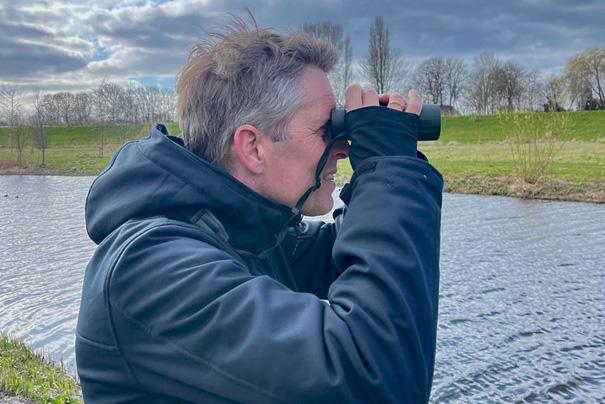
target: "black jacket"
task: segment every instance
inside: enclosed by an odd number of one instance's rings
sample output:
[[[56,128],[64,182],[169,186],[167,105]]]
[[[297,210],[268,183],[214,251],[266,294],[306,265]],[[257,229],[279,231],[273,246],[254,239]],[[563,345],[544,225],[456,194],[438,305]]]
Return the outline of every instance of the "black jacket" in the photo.
[[[427,402],[430,393],[434,363],[438,300],[439,248],[442,177],[424,160],[408,157],[369,158],[359,166],[342,197],[348,205],[337,232],[334,224],[292,220],[290,210],[250,190],[226,173],[200,159],[162,133],[159,125],[147,139],[126,144],[115,154],[106,170],[94,181],[86,202],[87,231],[98,247],[86,270],[76,341],[77,365],[85,400],[89,403],[139,402],[144,403],[188,401],[210,403],[239,402],[331,402]],[[288,223],[291,227],[285,240],[266,257],[257,257],[275,244],[275,237]]]

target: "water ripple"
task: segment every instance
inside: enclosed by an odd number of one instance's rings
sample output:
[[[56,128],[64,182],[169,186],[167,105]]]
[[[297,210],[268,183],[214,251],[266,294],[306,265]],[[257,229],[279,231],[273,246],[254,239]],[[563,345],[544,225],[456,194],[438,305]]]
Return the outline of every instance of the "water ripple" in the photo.
[[[440,299],[436,366],[431,403],[467,402],[508,402],[531,403],[571,402],[605,402],[605,222],[605,205],[520,200],[511,198],[458,195],[445,195],[443,209]],[[84,227],[84,200],[92,178],[6,176],[0,178],[0,330],[21,338],[58,361],[63,359],[68,369],[74,371],[74,334],[85,266],[94,251],[94,244],[89,240]]]

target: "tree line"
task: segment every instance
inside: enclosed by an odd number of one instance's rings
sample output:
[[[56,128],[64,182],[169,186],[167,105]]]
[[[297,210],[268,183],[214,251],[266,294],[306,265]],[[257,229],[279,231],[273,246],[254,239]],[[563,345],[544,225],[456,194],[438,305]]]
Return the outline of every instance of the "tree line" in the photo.
[[[99,155],[103,156],[107,135],[105,127],[109,125],[163,121],[174,121],[175,99],[174,90],[161,88],[130,85],[126,86],[111,82],[103,82],[92,90],[73,93],[69,92],[46,93],[35,91],[29,95],[29,106],[24,101],[25,94],[21,93],[14,87],[0,87],[0,126],[8,126],[9,147],[16,152],[16,165],[20,167],[24,166],[23,155],[27,142],[39,149],[41,153],[40,166],[45,167],[45,152],[48,146],[47,126],[61,126],[84,125],[91,126],[99,139]],[[125,141],[129,135],[130,127],[123,126],[119,129]]]
[[[160,120],[174,121],[175,98],[174,90],[154,87],[144,87],[132,85],[124,86],[111,82],[103,82],[93,90],[74,93],[70,92],[44,93],[40,91],[35,91],[29,95],[29,105],[25,105],[24,98],[25,94],[18,92],[16,87],[6,87],[0,88],[0,123],[4,126],[15,126],[25,121],[34,122],[40,121],[47,125],[87,125],[93,123],[136,123]]]
[[[471,64],[455,57],[431,56],[414,66],[391,48],[389,27],[382,17],[376,17],[370,25],[367,54],[354,65],[350,35],[345,32],[340,24],[328,21],[303,23],[300,29],[330,41],[340,52],[340,61],[336,69],[329,75],[339,104],[343,105],[346,86],[355,81],[367,81],[382,93],[390,90],[403,92],[412,87],[419,89],[426,102],[441,105],[444,112],[490,114],[505,111],[559,111],[569,109],[605,109],[605,94],[602,82],[605,72],[605,48],[592,48],[579,53],[570,59],[561,75],[545,77],[537,70],[527,70],[514,60],[505,60],[492,53],[480,54]],[[38,91],[29,94],[27,105],[25,95],[13,87],[0,87],[0,126],[18,127],[27,126],[41,128],[51,125],[92,125],[165,121],[174,121],[175,90],[104,82],[90,91],[46,93]]]
[[[332,77],[339,103],[343,103],[344,89],[353,81],[366,80],[380,92],[393,91],[405,92],[411,87],[419,89],[426,102],[441,105],[444,112],[461,113],[490,114],[501,112],[584,110],[605,109],[605,92],[602,85],[605,75],[605,48],[591,48],[577,54],[568,61],[562,74],[544,77],[539,70],[527,70],[518,61],[502,59],[491,53],[479,54],[470,64],[459,58],[442,56],[430,56],[414,66],[391,48],[389,28],[382,17],[376,17],[370,26],[367,53],[354,68],[351,63],[352,57],[349,34],[344,34],[341,25],[328,21],[304,24],[301,29],[329,40],[341,51],[341,62]]]

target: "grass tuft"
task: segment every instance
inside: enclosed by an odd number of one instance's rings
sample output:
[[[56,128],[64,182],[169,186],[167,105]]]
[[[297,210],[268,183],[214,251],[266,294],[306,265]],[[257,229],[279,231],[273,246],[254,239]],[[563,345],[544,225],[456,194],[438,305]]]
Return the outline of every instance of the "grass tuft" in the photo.
[[[82,402],[81,390],[77,381],[66,373],[64,368],[53,363],[28,347],[21,341],[0,334],[0,390],[12,395],[29,399],[39,403],[57,404],[62,403],[78,403]]]

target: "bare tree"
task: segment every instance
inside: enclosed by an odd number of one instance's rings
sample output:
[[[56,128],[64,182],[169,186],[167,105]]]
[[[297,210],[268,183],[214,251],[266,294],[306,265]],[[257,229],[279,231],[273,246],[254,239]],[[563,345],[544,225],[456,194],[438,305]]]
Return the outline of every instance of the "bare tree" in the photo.
[[[466,66],[463,61],[452,57],[447,58],[439,56],[427,59],[417,66],[415,70],[413,83],[430,102],[443,106],[449,106],[453,108],[462,94],[468,78],[468,74]]]
[[[48,135],[45,127],[46,123],[45,112],[45,108],[43,102],[43,96],[40,91],[35,91],[33,95],[32,133],[32,143],[41,151],[41,167],[45,167],[45,153],[48,146]]]
[[[161,95],[160,116],[160,120],[165,121],[175,121],[176,101],[176,95],[173,89],[168,89],[164,88],[160,90]]]
[[[448,98],[448,105],[455,107],[457,104],[458,100],[462,95],[468,80],[468,69],[466,65],[462,60],[452,57],[445,58],[445,85]]]
[[[95,94],[98,119],[104,122],[118,122],[121,120],[122,112],[121,108],[122,106],[124,89],[119,85],[117,83],[103,82],[95,89],[94,94]]]
[[[349,35],[344,36],[342,28],[340,24],[328,21],[320,22],[305,22],[300,29],[315,36],[328,40],[339,51],[339,62],[335,69],[328,75],[328,77],[335,91],[336,98],[339,105],[344,105],[344,96],[347,86],[350,84],[352,76],[352,48]]]
[[[511,112],[517,110],[524,90],[523,85],[524,84],[525,72],[519,64],[510,60],[505,62],[500,63],[495,72],[495,76],[498,99],[498,108],[502,110],[502,107]]]
[[[501,61],[494,56],[496,55],[489,53],[485,53],[475,58],[474,67],[470,79],[470,87],[468,95],[468,101],[472,109],[478,113],[487,114],[495,112],[499,101],[498,76],[498,71],[501,65]]]
[[[7,123],[11,150],[16,148],[17,154],[16,163],[18,167],[23,167],[24,163],[23,154],[25,147],[28,133],[23,115],[21,99],[21,95],[18,91],[16,87],[2,87],[0,90],[0,115],[4,116]]]
[[[31,128],[29,128],[21,110],[18,110],[15,118],[14,125],[11,129],[12,133],[12,141],[14,146],[17,150],[17,158],[16,163],[18,167],[25,167],[24,152],[28,138],[31,133]]]
[[[59,109],[52,94],[43,94],[41,97],[41,106],[44,111],[45,121],[49,124],[55,124],[57,125],[61,124],[61,118]]]
[[[433,104],[444,105],[444,98],[446,90],[446,71],[445,58],[440,56],[427,59],[418,65],[414,74],[414,86],[418,88],[423,95]]]
[[[147,87],[139,87],[134,90],[133,96],[139,108],[139,118],[141,122],[148,122],[148,115],[149,106],[147,100]]]
[[[15,127],[18,114],[22,107],[20,94],[18,92],[16,87],[10,87],[4,86],[0,88],[0,116],[4,116],[3,117],[9,127]]]
[[[401,83],[406,66],[404,60],[390,49],[390,38],[389,29],[381,16],[376,17],[370,28],[368,55],[367,59],[361,64],[361,69],[367,80],[371,82],[379,93],[384,93],[391,89],[400,89]]]
[[[522,85],[523,89],[520,106],[521,110],[532,111],[536,111],[543,107],[546,99],[545,94],[544,83],[538,70],[534,70],[526,73],[524,76]]]
[[[565,89],[567,100],[568,98],[570,109],[574,104],[577,109],[582,109],[590,97],[592,92],[589,88],[586,77],[585,77],[567,68],[562,77],[565,84]]]
[[[106,136],[107,138],[107,123],[101,120],[94,120],[91,125],[92,131],[98,140],[98,157],[104,157],[105,148],[107,141]]]
[[[566,90],[565,87],[566,86],[564,77],[559,76],[552,76],[545,82],[545,91],[546,101],[544,105],[544,110],[547,112],[558,112],[564,110],[563,105]]]
[[[74,120],[79,124],[86,124],[91,122],[93,116],[94,102],[94,96],[89,92],[79,92],[75,94],[73,102],[73,108]]]
[[[66,92],[61,92],[53,94],[52,98],[55,104],[55,107],[59,115],[61,122],[66,126],[70,126],[73,114],[74,96],[72,93]]]
[[[162,91],[155,87],[141,87],[136,90],[136,101],[141,110],[141,120],[145,122],[152,122],[160,119],[161,112],[163,108],[163,98]]]
[[[575,56],[568,62],[563,76],[566,82],[568,92],[572,100],[576,101],[579,108],[585,108],[588,102],[594,99],[599,108],[605,108],[605,93],[603,80],[605,80],[605,48],[591,48]]]
[[[353,72],[352,69],[352,48],[349,35],[348,33],[343,41],[342,57],[341,61],[335,69],[328,75],[335,91],[336,101],[339,106],[344,106],[345,100],[346,88],[351,84]]]
[[[135,86],[132,82],[124,90],[122,97],[122,109],[124,114],[123,118],[125,122],[135,123],[140,121],[142,118],[142,108],[139,102],[138,103],[137,95],[139,87]]]
[[[351,84],[352,80],[352,48],[351,43],[350,36],[351,35],[347,34],[344,41],[344,58],[342,66],[342,100],[341,104],[344,104],[344,94],[347,87]]]
[[[122,87],[115,83],[102,82],[94,91],[95,109],[97,119],[94,121],[93,130],[97,137],[99,142],[98,149],[98,153],[99,157],[104,157],[104,152],[107,140],[106,135],[107,130],[106,126],[109,122],[113,123],[117,122],[120,116],[120,105],[123,91]]]

